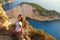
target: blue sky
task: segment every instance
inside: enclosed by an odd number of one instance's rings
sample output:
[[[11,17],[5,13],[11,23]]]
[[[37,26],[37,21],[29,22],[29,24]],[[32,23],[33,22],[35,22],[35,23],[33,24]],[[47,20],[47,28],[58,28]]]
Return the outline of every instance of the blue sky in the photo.
[[[38,4],[47,9],[51,10],[55,10],[59,12],[60,12],[60,0],[16,0],[14,1],[23,2],[30,2]]]

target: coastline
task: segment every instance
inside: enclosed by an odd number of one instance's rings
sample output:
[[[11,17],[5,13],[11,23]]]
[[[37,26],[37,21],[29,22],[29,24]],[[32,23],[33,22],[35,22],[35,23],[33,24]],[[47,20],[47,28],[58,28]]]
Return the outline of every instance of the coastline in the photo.
[[[20,14],[23,15],[25,18],[28,17],[35,20],[38,20],[38,21],[53,21],[53,20],[60,20],[60,16],[57,15],[53,15],[53,13],[51,14],[51,16],[49,16],[50,14],[46,13],[44,11],[43,12],[41,11],[41,12],[38,12],[38,10],[37,11],[36,8],[28,4],[22,4],[22,7],[21,4],[16,6],[17,6],[7,11],[6,11],[6,13],[8,17],[12,18],[13,17],[13,18],[16,18]],[[46,14],[42,15],[42,13],[44,12]],[[27,7],[29,7],[27,9],[23,9]],[[34,10],[36,10],[36,12],[33,12]],[[59,14],[59,13],[56,13]],[[22,11],[22,10],[24,10]],[[30,9],[30,10],[29,10]],[[41,12],[42,12],[42,13]],[[22,14],[23,13],[23,14]],[[12,14],[13,14],[13,15]],[[41,14],[41,15],[40,14]],[[44,16],[45,15],[45,16]]]
[[[41,19],[43,20],[35,18],[25,17],[33,20],[42,21],[53,21],[57,20],[60,21],[60,19],[47,19],[49,20],[45,19],[46,20]]]

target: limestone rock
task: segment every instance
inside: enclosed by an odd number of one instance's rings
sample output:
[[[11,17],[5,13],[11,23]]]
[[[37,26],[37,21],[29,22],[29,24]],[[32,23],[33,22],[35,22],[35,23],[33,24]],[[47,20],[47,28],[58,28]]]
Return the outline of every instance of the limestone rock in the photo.
[[[2,7],[0,6],[0,22],[2,22],[0,24],[2,23],[2,26],[5,26],[8,31],[8,27],[10,25],[10,22],[8,17]],[[0,26],[1,26],[1,25]]]

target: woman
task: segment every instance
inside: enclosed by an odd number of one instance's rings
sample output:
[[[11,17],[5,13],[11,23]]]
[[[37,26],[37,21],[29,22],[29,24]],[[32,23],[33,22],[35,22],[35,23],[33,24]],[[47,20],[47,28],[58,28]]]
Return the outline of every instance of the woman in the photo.
[[[13,36],[15,34],[16,35],[17,33],[18,40],[23,40],[24,32],[24,21],[22,15],[18,15],[18,19],[15,24],[17,26],[14,28],[10,29],[9,34],[12,35],[10,34],[11,32]],[[19,38],[19,36],[20,36],[20,37]]]
[[[26,25],[25,27],[26,24],[21,14],[20,16],[19,14],[18,19],[16,22],[16,27],[13,31],[12,29],[12,32],[17,34],[18,40],[24,40],[27,39],[25,40],[29,40],[28,34],[27,36],[26,33],[25,29],[26,31]],[[25,39],[23,38],[25,37]]]
[[[23,19],[22,15],[19,15],[18,17],[18,21],[16,22],[16,26],[15,30],[17,34],[18,38],[20,35],[20,39],[19,37],[18,40],[23,40],[24,32],[24,24],[23,26],[24,22],[23,24]]]
[[[18,17],[18,21],[16,23],[16,27],[15,31],[18,32],[22,31],[23,27],[23,20],[22,15],[19,15]]]
[[[18,17],[18,21],[16,23],[16,29],[14,30],[18,33],[17,37],[18,35],[19,37],[19,33],[21,37],[18,38],[18,40],[30,40],[31,39],[27,36],[29,35],[26,35],[26,29],[27,31],[26,26],[26,24],[22,16],[23,15],[19,15]],[[25,39],[24,38],[25,36]]]

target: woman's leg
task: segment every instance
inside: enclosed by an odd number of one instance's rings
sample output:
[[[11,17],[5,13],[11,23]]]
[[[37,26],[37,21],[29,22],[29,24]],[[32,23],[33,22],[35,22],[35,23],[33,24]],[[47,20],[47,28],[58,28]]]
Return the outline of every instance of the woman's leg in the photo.
[[[25,40],[24,37],[24,36],[20,31],[18,34],[17,32],[18,40]]]

